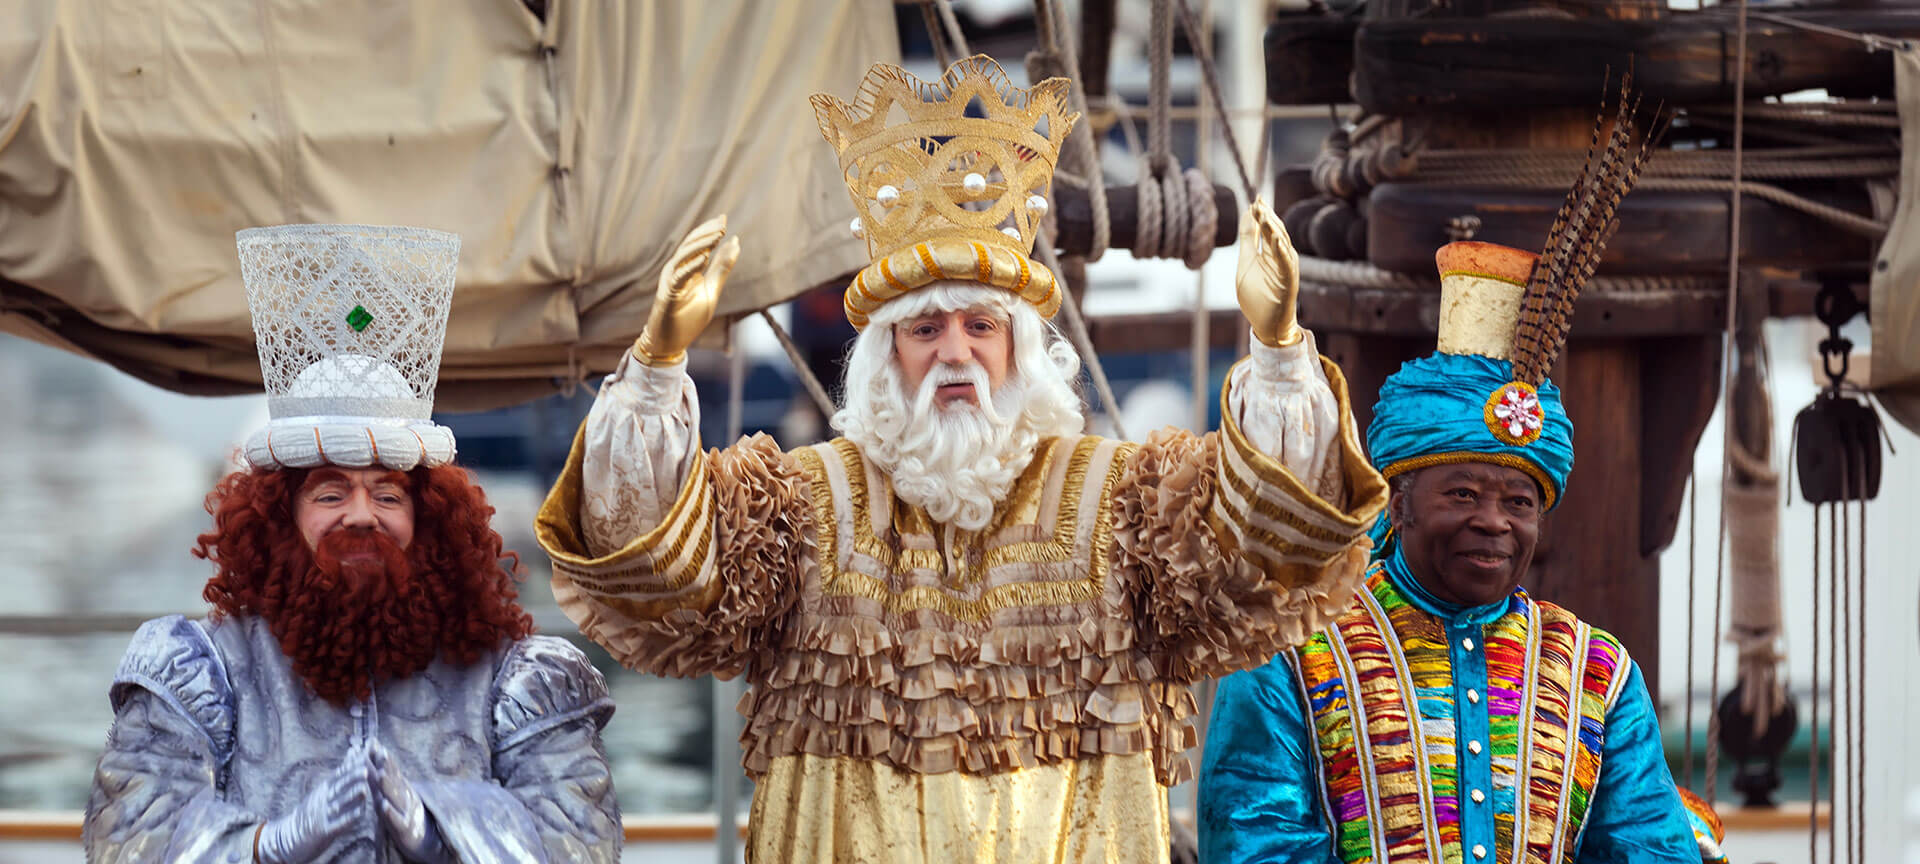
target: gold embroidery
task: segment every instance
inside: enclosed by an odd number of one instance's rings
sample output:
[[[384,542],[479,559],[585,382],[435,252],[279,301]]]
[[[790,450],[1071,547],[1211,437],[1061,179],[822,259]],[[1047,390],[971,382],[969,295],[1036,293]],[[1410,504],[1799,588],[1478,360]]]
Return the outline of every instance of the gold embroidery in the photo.
[[[814,446],[795,451],[794,457],[809,478],[813,499],[816,522],[816,556],[823,588],[833,584],[837,570],[837,526],[831,486],[822,458]]]
[[[658,557],[649,556],[649,562],[612,571],[591,571],[555,562],[555,569],[565,573],[583,588],[602,594],[611,594],[610,585],[635,576],[658,575],[661,569],[670,569],[670,575],[660,579],[657,586],[647,586],[643,589],[650,593],[672,593],[680,590],[696,578],[704,564],[711,548],[713,537],[713,521],[703,506],[699,519],[688,522],[688,530],[670,550],[670,554]],[[692,533],[691,529],[696,522],[700,527],[695,554],[685,567],[674,568],[673,564],[679,557]]]
[[[997,567],[1075,563],[1082,498],[1093,494],[1097,504],[1090,559],[1083,578],[1025,581],[993,586],[976,598],[966,598],[932,586],[916,586],[895,592],[884,578],[852,568],[852,554],[864,555],[889,574],[922,570],[940,572],[943,564],[939,550],[926,548],[896,549],[874,534],[865,464],[856,445],[841,438],[831,443],[845,467],[853,521],[853,544],[844,560],[830,541],[821,543],[822,571],[834,575],[822,585],[824,596],[862,597],[882,604],[892,613],[930,609],[960,620],[977,621],[1000,610],[1018,606],[1070,605],[1088,602],[1101,594],[1108,572],[1112,527],[1104,515],[1110,490],[1121,474],[1130,446],[1118,447],[1099,490],[1085,488],[1090,464],[1102,441],[1086,436],[1077,440],[1065,469],[1050,539],[1009,541],[985,551],[976,570],[968,574],[974,582]],[[1006,500],[991,537],[1005,534],[1007,513],[1043,494],[1055,442],[1047,441]],[[825,487],[824,470],[803,457],[809,471],[823,476],[818,490]],[[816,490],[816,507],[823,512],[833,505]]]

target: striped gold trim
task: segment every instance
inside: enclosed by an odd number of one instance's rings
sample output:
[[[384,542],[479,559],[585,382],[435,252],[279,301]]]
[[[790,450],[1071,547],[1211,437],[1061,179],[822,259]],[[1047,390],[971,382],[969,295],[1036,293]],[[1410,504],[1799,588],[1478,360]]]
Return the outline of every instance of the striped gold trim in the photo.
[[[1343,534],[1309,523],[1296,513],[1282,509],[1267,497],[1259,495],[1253,486],[1236,472],[1226,469],[1222,459],[1222,468],[1217,474],[1255,513],[1276,523],[1295,530],[1311,541],[1318,541],[1336,550],[1344,547],[1358,536],[1358,532]],[[1218,499],[1236,520],[1244,523],[1248,514],[1238,503],[1223,496]],[[1290,541],[1262,531],[1277,541],[1275,548],[1307,545],[1299,541]]]
[[[897,278],[892,271],[890,259],[884,257],[880,262],[880,269],[889,289],[895,292],[894,296],[905,293],[910,289]]]
[[[1337,365],[1321,357],[1322,368],[1337,402],[1341,466],[1347,481],[1347,499],[1354,504],[1345,510],[1311,492],[1301,481],[1272,458],[1250,444],[1235,418],[1229,401],[1236,370],[1229,370],[1221,391],[1221,434],[1224,445],[1232,448],[1259,480],[1274,487],[1318,517],[1355,534],[1363,533],[1386,505],[1387,489],[1384,478],[1366,462],[1353,422],[1346,382]],[[1250,361],[1244,357],[1236,366]]]
[[[943,279],[947,278],[925,243],[919,243],[914,248],[924,268],[937,279]]]
[[[578,522],[579,503],[582,496],[585,420],[578,428],[561,474],[536,514],[536,539],[557,568],[567,568],[590,576],[635,566],[652,566],[656,559],[650,554],[668,538],[678,536],[689,511],[705,512],[710,505],[711,490],[707,455],[695,440],[693,459],[688,469],[689,481],[683,485],[676,500],[657,526],[613,553],[595,557],[588,552]]]
[[[992,268],[991,261],[986,247],[978,242],[970,244],[976,255],[976,280],[984,284],[991,283]]]

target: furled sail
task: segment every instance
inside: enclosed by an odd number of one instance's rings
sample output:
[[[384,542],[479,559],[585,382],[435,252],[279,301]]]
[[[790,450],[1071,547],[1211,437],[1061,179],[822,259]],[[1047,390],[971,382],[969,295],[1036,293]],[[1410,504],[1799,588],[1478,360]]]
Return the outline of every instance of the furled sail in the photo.
[[[657,271],[679,238],[700,221],[725,212],[745,251],[721,301],[721,318],[762,308],[858,270],[867,256],[848,230],[844,187],[830,149],[820,145],[808,94],[852,90],[869,64],[900,58],[889,0],[724,3],[459,0],[304,2],[297,0],[24,0],[0,12],[0,330],[92,356],[173,391],[208,394],[257,391],[261,382],[233,239],[238,228],[296,222],[403,224],[456,232],[464,239],[439,389],[441,408],[480,408],[532,398],[613,365],[644,323]]]

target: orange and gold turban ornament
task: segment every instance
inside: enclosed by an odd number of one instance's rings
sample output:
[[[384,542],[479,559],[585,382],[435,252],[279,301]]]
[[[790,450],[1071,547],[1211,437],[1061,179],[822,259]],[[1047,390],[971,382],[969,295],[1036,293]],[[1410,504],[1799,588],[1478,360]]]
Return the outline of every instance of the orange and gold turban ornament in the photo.
[[[967,280],[1013,292],[1050,318],[1061,303],[1056,275],[1029,257],[1049,205],[1050,185],[1058,153],[1078,115],[1067,110],[1069,81],[1050,78],[1030,88],[1018,88],[994,60],[978,55],[954,63],[938,81],[926,82],[896,66],[878,63],[869,70],[851,104],[824,93],[811,97],[821,133],[836,150],[856,215],[850,231],[866,241],[871,263],[856,276],[845,293],[845,311],[856,329],[864,329],[870,315],[885,302],[939,280]]]

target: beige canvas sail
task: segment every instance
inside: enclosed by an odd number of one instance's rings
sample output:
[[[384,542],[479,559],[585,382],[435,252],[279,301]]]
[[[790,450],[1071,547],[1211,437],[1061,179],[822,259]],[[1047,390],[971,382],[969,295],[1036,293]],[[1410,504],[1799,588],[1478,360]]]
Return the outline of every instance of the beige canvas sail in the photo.
[[[859,270],[867,255],[848,231],[845,194],[831,150],[820,142],[808,94],[851,91],[870,64],[900,58],[888,0],[641,2],[547,1],[544,19],[516,0],[194,0],[23,0],[0,9],[0,330],[93,356],[166,388],[193,393],[258,392],[260,377],[233,240],[239,228],[298,222],[347,222],[420,226],[458,233],[464,239],[438,394],[442,409],[480,408],[531,398],[613,364],[643,325],[658,269],[686,230],[722,212],[744,247],[719,309],[722,318],[764,307]]]
[[[1869,385],[1888,414],[1912,432],[1920,433],[1920,241],[1920,151],[1920,50],[1894,51],[1897,100],[1901,123],[1902,159],[1897,206],[1890,230],[1876,260],[1870,288],[1872,355]]]

